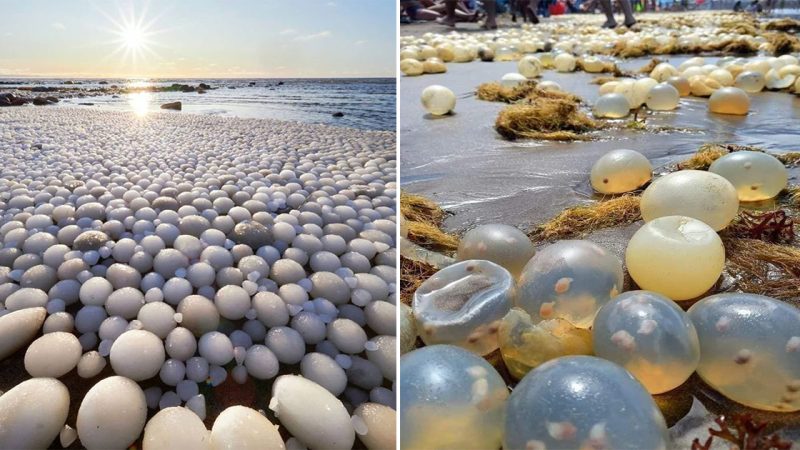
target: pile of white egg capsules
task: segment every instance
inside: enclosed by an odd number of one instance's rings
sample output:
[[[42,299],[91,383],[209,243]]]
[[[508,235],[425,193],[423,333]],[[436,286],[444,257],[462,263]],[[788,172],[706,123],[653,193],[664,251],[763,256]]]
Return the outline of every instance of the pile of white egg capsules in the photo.
[[[144,449],[299,448],[347,449],[360,442],[368,448],[393,448],[395,436],[396,293],[396,181],[395,134],[275,121],[167,114],[138,118],[130,114],[59,108],[19,108],[3,112],[0,128],[0,294],[0,374],[0,448],[44,448],[59,440],[63,447],[125,448],[139,441]],[[226,395],[218,395],[207,405],[205,393],[237,391],[236,385],[262,385],[252,404],[237,405]],[[66,386],[91,386],[83,397]]]

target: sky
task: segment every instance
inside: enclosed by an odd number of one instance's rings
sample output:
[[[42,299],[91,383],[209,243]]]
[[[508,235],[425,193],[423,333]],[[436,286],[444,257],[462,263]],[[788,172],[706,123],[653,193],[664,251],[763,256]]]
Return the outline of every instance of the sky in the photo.
[[[18,0],[0,0],[3,22],[0,32],[0,77],[157,78],[357,77],[394,77],[396,44],[396,0]]]

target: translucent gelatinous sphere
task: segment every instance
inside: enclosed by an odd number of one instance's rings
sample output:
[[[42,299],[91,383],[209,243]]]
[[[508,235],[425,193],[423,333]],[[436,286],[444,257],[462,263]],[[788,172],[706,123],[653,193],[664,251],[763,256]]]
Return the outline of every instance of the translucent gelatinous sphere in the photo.
[[[581,60],[582,66],[584,71],[590,73],[599,73],[604,69],[605,65],[601,59],[594,57],[586,57]]]
[[[454,49],[454,62],[460,62],[458,63],[468,62],[472,61],[474,58],[469,48],[461,46],[455,46]]]
[[[789,73],[781,74],[777,69],[770,69],[765,76],[765,81],[767,89],[783,89],[787,88],[791,86],[795,80],[796,74]]]
[[[732,75],[728,70],[724,69],[716,69],[709,73],[709,77],[717,81],[720,85],[725,86],[729,86],[733,85],[734,81],[734,77]]]
[[[670,78],[679,75],[679,71],[675,67],[668,63],[660,63],[654,67],[650,74],[650,77],[660,82],[666,81]]]
[[[724,247],[718,234],[710,227],[701,221],[686,216],[666,216],[649,221],[635,233],[629,242],[626,251],[626,265],[629,273],[640,288],[659,293],[677,301],[691,299],[699,296],[712,287],[720,276],[724,267],[725,257]]]
[[[504,362],[513,377],[520,379],[531,370],[548,361],[555,358],[568,355],[592,355],[592,334],[590,330],[576,327],[567,321],[557,318],[534,323],[529,314],[519,308],[512,308],[501,323],[499,334],[500,351]]]
[[[756,93],[762,91],[764,88],[766,83],[764,75],[762,73],[754,71],[743,71],[735,79],[734,86],[750,93]]]
[[[600,118],[607,118],[616,119],[626,117],[630,111],[630,105],[628,100],[623,94],[617,93],[609,93],[599,97],[592,110],[594,116]]]
[[[735,115],[747,115],[750,105],[750,99],[746,92],[736,87],[724,87],[714,91],[710,96],[708,106],[710,111],[715,113]]]
[[[558,72],[571,72],[575,70],[576,66],[576,59],[573,55],[566,53],[561,53],[555,56],[553,63],[555,68]]]
[[[423,67],[424,73],[429,74],[433,74],[444,73],[447,71],[446,64],[440,59],[436,57],[426,59],[423,63]]]
[[[480,226],[467,232],[461,240],[457,253],[457,259],[462,261],[467,260],[488,260],[503,267],[511,273],[514,278],[518,277],[525,265],[534,254],[534,247],[530,240],[523,232],[514,227],[501,224],[489,224]]]
[[[417,326],[417,332],[426,344],[451,344],[460,346],[480,355],[486,354],[498,348],[497,333],[499,322],[509,310],[512,304],[512,294],[514,281],[510,273],[500,266],[489,261],[470,260],[457,263],[442,269],[422,284],[414,294],[413,311]]]
[[[545,363],[525,376],[515,388],[507,401],[504,443],[504,449],[575,449],[602,448],[619,450],[666,449],[668,442],[667,427],[663,416],[651,396],[629,372],[614,363],[593,356],[566,356]]]
[[[735,187],[740,201],[756,201],[769,199],[775,197],[782,190],[786,188],[788,179],[788,172],[783,163],[773,156],[762,152],[738,151],[727,154],[713,162],[709,168],[710,172],[723,176]]]
[[[521,74],[517,73],[508,73],[503,75],[501,79],[501,85],[505,87],[512,88],[517,86],[521,83],[527,81],[527,78]]]
[[[519,54],[515,52],[513,48],[507,47],[500,47],[496,49],[494,59],[501,62],[506,61],[513,61],[519,59]]]
[[[739,202],[735,187],[727,180],[716,174],[704,171],[694,170],[682,170],[664,176],[654,181],[643,193],[640,206],[643,219],[647,222],[659,217],[678,215],[687,216],[703,221],[717,231],[722,230],[734,219],[738,212]]]
[[[555,60],[555,56],[550,52],[544,52],[546,53],[541,53],[537,54],[537,56],[540,60],[542,63],[544,68],[554,68]]]
[[[560,91],[562,90],[561,86],[557,82],[548,80],[544,80],[546,81],[542,81],[536,86],[539,88],[546,91]]]
[[[406,58],[400,62],[400,69],[403,74],[407,76],[415,76],[420,75],[424,73],[423,63],[415,59]]]
[[[402,355],[414,349],[417,337],[416,324],[414,320],[412,309],[405,304],[400,304],[400,329],[401,333],[400,344],[400,349]]]
[[[503,430],[503,413],[508,392],[504,381],[493,367],[484,359],[458,347],[447,345],[436,345],[421,348],[403,355],[400,362],[400,436],[401,448],[406,450],[441,449],[481,449],[500,448]]]
[[[609,152],[602,156],[593,166],[590,173],[590,180],[593,188],[600,193],[607,194],[617,194],[636,190],[650,180],[652,175],[652,166],[647,158],[636,150],[618,149]]]
[[[425,109],[430,113],[434,115],[445,115],[454,109],[456,102],[455,94],[448,88],[440,85],[433,85],[425,88],[421,95],[421,101]]]
[[[685,77],[679,76],[675,76],[667,79],[666,82],[674,87],[678,90],[680,96],[683,97],[690,95],[691,91],[691,87],[689,81]]]
[[[622,366],[630,372],[653,394],[667,392],[683,384],[696,369],[700,358],[698,336],[693,324],[685,312],[672,300],[654,292],[646,291],[629,291],[620,295],[602,307],[595,318],[592,331],[594,355],[612,361]]]
[[[725,293],[708,297],[695,304],[687,311],[696,328],[700,339],[701,359],[697,371],[701,378],[722,394],[735,401],[754,408],[784,412],[800,410],[800,310],[784,302],[760,295],[737,293]]]
[[[663,111],[674,110],[678,105],[680,98],[680,94],[676,88],[667,83],[660,83],[651,88],[645,101],[646,104],[649,109],[657,111]]]
[[[643,79],[635,80],[633,88],[633,97],[628,97],[631,108],[637,108],[645,103],[652,88],[659,84],[657,81],[648,77]]]
[[[529,79],[538,77],[543,69],[541,61],[537,57],[529,55],[524,57],[519,60],[517,65],[519,73],[525,77]]]
[[[529,313],[535,321],[554,318],[563,318],[579,328],[589,328],[598,309],[621,291],[623,286],[623,272],[621,263],[617,257],[592,242],[579,240],[566,240],[554,243],[540,250],[526,265],[518,283],[516,304]]]

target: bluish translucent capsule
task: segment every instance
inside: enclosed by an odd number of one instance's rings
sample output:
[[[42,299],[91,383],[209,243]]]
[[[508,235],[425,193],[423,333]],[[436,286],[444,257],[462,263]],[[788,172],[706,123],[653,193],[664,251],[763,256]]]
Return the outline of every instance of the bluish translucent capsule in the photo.
[[[620,260],[603,248],[589,241],[577,240],[566,240],[557,242],[542,249],[527,263],[519,280],[516,301],[518,306],[527,311],[535,321],[561,317],[579,328],[589,328],[599,308],[620,292],[623,286],[623,272]]]
[[[512,294],[514,282],[510,273],[499,265],[484,260],[468,260],[451,265],[441,270],[423,283],[414,294],[413,309],[418,334],[426,344],[449,344],[461,346],[479,355],[487,354],[498,348],[497,332],[501,321],[512,305]]]
[[[700,358],[700,346],[695,328],[688,316],[677,304],[665,296],[649,291],[629,291],[618,296],[602,307],[595,318],[592,330],[594,355],[615,362],[629,371],[653,394],[666,392],[683,384],[696,369]]]
[[[504,443],[504,450],[583,449],[647,450],[666,449],[668,441],[667,427],[663,416],[649,393],[629,372],[612,362],[592,356],[566,356],[549,361],[528,373],[515,388],[507,401]]]
[[[434,345],[415,350],[401,357],[400,380],[400,400],[401,448],[405,450],[415,449],[496,449],[500,447],[503,427],[503,412],[508,391],[504,381],[498,373],[486,360],[459,347],[448,345]]]
[[[710,296],[694,304],[687,312],[696,327],[700,342],[701,358],[697,371],[701,378],[722,394],[735,401],[754,408],[773,411],[787,412],[800,410],[800,309],[783,302],[769,297],[752,294],[736,293],[724,293]]]

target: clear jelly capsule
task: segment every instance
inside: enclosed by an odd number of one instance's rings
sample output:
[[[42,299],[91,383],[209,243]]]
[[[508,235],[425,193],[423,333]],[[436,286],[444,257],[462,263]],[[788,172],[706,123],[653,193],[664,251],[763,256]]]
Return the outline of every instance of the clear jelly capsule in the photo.
[[[497,333],[500,321],[509,310],[512,304],[512,293],[514,281],[510,273],[499,265],[483,260],[468,260],[451,265],[441,270],[423,283],[414,294],[413,311],[417,326],[417,332],[426,344],[451,344],[460,346],[480,355],[484,355],[498,348]]]

